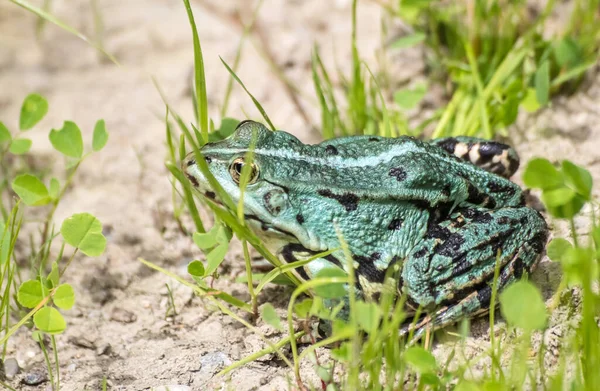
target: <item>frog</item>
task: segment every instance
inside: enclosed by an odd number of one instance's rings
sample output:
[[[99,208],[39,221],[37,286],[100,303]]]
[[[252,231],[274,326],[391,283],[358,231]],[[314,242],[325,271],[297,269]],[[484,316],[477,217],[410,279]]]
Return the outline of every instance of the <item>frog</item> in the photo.
[[[519,168],[519,158],[514,149],[500,142],[471,137],[450,137],[426,141],[407,136],[391,138],[368,135],[342,137],[315,144],[306,144],[286,131],[272,131],[259,122],[247,120],[241,122],[230,137],[203,145],[199,151],[211,173],[236,205],[242,197],[240,181],[245,164],[250,164],[248,180],[243,192],[244,221],[272,252],[287,264],[330,251],[294,271],[302,281],[313,278],[326,268],[339,268],[348,274],[353,267],[356,292],[365,300],[377,300],[392,274],[398,295],[404,295],[407,314],[427,314],[404,325],[403,332],[414,331],[417,338],[426,330],[443,328],[459,321],[486,313],[491,305],[493,278],[498,263],[497,291],[532,272],[543,255],[548,236],[548,227],[541,213],[527,205],[524,191],[508,178]],[[203,196],[220,203],[196,161],[196,154],[191,153],[182,161],[182,169],[193,186]],[[351,256],[350,263],[342,247],[342,240]]]

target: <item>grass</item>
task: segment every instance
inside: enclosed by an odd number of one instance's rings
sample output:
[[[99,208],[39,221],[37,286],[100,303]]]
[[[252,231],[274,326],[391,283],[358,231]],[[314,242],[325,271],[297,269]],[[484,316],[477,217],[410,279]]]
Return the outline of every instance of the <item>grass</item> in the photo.
[[[498,266],[492,285],[493,298],[498,300],[505,325],[497,325],[495,306],[490,309],[489,343],[484,338],[481,349],[474,355],[467,348],[468,320],[459,325],[457,332],[430,333],[417,342],[400,335],[400,327],[405,320],[404,297],[397,298],[392,284],[378,303],[364,301],[350,291],[348,321],[337,318],[340,306],[332,308],[325,303],[346,294],[343,286],[356,280],[352,266],[348,275],[331,269],[303,283],[291,271],[329,253],[319,254],[310,259],[284,264],[267,249],[243,221],[243,203],[235,204],[211,174],[200,150],[205,143],[230,136],[239,120],[226,117],[231,87],[226,87],[218,128],[209,116],[203,55],[190,0],[183,0],[193,35],[194,65],[194,124],[189,124],[166,102],[165,129],[168,151],[167,167],[173,187],[174,219],[204,253],[205,260],[194,260],[188,265],[189,281],[141,259],[142,263],[193,289],[196,294],[261,337],[268,347],[223,369],[221,376],[265,355],[276,353],[294,378],[296,389],[359,390],[387,390],[410,389],[501,390],[538,388],[546,390],[600,390],[600,333],[598,329],[600,237],[591,175],[585,169],[565,160],[558,167],[543,158],[530,161],[522,179],[528,187],[538,189],[551,218],[570,222],[571,237],[554,239],[548,246],[548,257],[562,266],[563,280],[548,309],[535,285],[525,280],[497,293]],[[506,133],[521,108],[533,112],[550,104],[553,96],[578,90],[586,70],[596,62],[599,42],[598,1],[577,0],[561,33],[548,39],[541,33],[556,4],[551,0],[536,18],[528,15],[523,1],[505,2],[498,0],[457,2],[404,0],[384,4],[388,18],[401,18],[411,26],[413,32],[396,40],[392,46],[399,49],[421,44],[427,47],[428,82],[393,91],[387,90],[385,69],[373,70],[362,60],[357,47],[357,1],[352,3],[352,63],[350,76],[339,74],[340,85],[335,85],[316,48],[313,53],[312,76],[321,113],[323,138],[360,134],[375,134],[391,137],[403,135],[480,135],[488,137]],[[67,327],[59,311],[72,305],[76,295],[71,286],[60,281],[79,252],[95,257],[105,249],[100,222],[89,214],[74,215],[55,229],[54,211],[86,156],[78,127],[71,123],[49,134],[54,148],[67,160],[69,168],[60,181],[33,171],[22,157],[32,145],[25,134],[44,116],[48,105],[41,95],[26,98],[18,132],[11,132],[0,122],[0,282],[0,342],[5,360],[8,339],[22,327],[30,328],[43,353],[54,390],[60,388],[60,364],[55,338]],[[248,303],[213,287],[234,234],[242,243],[250,299]],[[199,164],[224,207],[207,199],[197,199],[178,164],[191,151]],[[413,128],[408,126],[409,111],[417,107],[432,83],[442,83],[449,97],[447,104]],[[284,318],[268,303],[259,307],[257,299],[267,285],[276,282],[294,285]],[[244,41],[257,18],[260,2],[244,32],[232,67],[222,61],[231,77],[227,86],[240,85],[272,129],[277,128],[261,105],[236,74]],[[297,339],[310,336],[309,328],[318,319],[332,321],[332,336],[299,349]],[[20,230],[24,224],[38,224],[39,237],[30,242],[28,267],[23,267],[22,255],[15,252],[16,241],[26,242]],[[551,352],[544,341],[558,325],[564,331],[558,346],[558,364],[548,368],[544,357]],[[252,274],[249,244],[275,266],[267,275]],[[89,42],[86,38],[49,14],[47,8],[37,8],[22,0],[11,1]],[[591,210],[588,241],[576,233],[574,220],[585,206]],[[565,307],[577,315],[572,325],[549,324],[553,310]],[[23,220],[23,208],[46,206],[47,215],[40,223]],[[108,138],[103,122],[98,122],[91,145],[93,153],[101,150]],[[260,333],[255,324],[259,319],[285,335],[276,342]],[[320,383],[310,384],[299,369],[303,360],[311,360]],[[435,339],[450,347],[450,353],[441,358],[430,352]],[[215,221],[210,230],[200,216],[200,204],[213,212]],[[168,284],[169,304],[165,317],[177,313]],[[342,236],[339,242],[350,266],[353,259]],[[185,210],[192,217],[193,229],[187,228],[182,217]],[[63,239],[58,255],[50,251],[52,242]],[[324,360],[320,348],[330,346],[330,358]],[[242,171],[242,191],[251,171]],[[95,7],[97,32],[103,24]],[[569,301],[576,294],[581,300],[579,306]],[[102,51],[101,41],[91,45]],[[292,356],[283,352],[289,344]]]

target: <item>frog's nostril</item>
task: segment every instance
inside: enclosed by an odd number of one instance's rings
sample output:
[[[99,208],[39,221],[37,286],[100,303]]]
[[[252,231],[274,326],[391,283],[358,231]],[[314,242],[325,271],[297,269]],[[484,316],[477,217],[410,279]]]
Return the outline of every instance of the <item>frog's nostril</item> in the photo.
[[[195,164],[195,159],[189,159],[186,164],[188,167],[194,164]]]

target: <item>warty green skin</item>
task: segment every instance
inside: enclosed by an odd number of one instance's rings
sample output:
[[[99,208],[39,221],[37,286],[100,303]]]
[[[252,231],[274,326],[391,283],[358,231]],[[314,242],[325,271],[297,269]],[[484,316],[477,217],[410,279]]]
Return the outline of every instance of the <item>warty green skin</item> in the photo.
[[[245,217],[249,225],[271,250],[288,263],[323,251],[340,248],[340,235],[348,245],[353,258],[358,290],[365,297],[377,297],[389,267],[400,268],[399,288],[408,296],[408,306],[414,308],[421,306],[431,314],[423,322],[438,328],[486,310],[489,304],[496,257],[500,250],[499,289],[532,270],[544,249],[548,228],[539,213],[525,205],[522,190],[511,181],[492,172],[509,176],[518,167],[518,159],[513,150],[504,145],[473,138],[440,139],[429,143],[406,137],[392,139],[372,136],[357,136],[336,139],[308,146],[284,131],[271,132],[258,122],[244,121],[230,138],[205,145],[201,150],[213,175],[237,205],[241,191],[229,172],[233,160],[245,157],[251,148],[258,175],[257,180],[246,187],[243,201]],[[346,267],[347,261],[342,251],[338,250],[328,257],[314,261],[298,272],[302,278],[309,279],[324,267]],[[209,197],[215,196],[191,155],[183,163],[186,174],[196,188]]]

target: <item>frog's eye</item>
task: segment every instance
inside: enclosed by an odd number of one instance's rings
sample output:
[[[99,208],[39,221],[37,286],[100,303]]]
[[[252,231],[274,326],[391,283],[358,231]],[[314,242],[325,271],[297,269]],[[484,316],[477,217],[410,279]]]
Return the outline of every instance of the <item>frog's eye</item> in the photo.
[[[243,169],[246,164],[243,157],[238,157],[230,164],[229,169],[230,174],[233,180],[237,184],[239,184],[242,174]],[[251,164],[251,169],[248,180],[248,185],[255,183],[258,179],[259,173],[258,165],[253,162]]]

